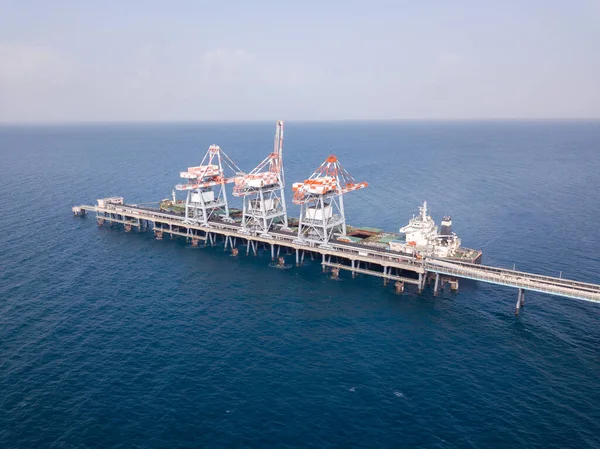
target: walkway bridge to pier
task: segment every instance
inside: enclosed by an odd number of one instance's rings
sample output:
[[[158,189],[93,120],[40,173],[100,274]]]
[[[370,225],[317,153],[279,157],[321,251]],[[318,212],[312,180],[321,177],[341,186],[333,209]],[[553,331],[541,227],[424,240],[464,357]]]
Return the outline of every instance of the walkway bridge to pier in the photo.
[[[600,285],[553,277],[502,268],[458,262],[449,262],[437,259],[424,261],[424,268],[428,272],[485,282],[500,285],[555,295],[569,298],[600,303]]]

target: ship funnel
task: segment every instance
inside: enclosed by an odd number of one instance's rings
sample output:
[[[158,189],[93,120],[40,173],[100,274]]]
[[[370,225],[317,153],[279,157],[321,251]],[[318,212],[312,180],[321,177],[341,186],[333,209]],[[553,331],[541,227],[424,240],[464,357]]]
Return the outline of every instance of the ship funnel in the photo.
[[[451,235],[452,233],[452,223],[451,216],[444,216],[441,223],[441,235]]]

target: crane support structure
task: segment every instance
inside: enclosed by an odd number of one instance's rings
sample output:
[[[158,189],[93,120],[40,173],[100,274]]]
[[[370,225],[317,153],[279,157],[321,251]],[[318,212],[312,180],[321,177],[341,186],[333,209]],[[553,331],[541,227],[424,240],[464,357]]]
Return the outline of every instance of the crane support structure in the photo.
[[[229,215],[229,207],[225,185],[234,182],[235,177],[243,174],[234,162],[216,145],[211,145],[199,166],[188,167],[187,171],[180,173],[180,177],[188,180],[188,182],[176,185],[176,190],[187,191],[185,207],[185,220],[191,223],[197,223],[208,225],[209,219],[216,214],[221,214],[223,221],[232,221]],[[225,173],[224,168],[228,170],[229,176]]]
[[[320,167],[306,181],[293,184],[293,202],[301,207],[298,230],[298,240],[302,242],[310,242],[315,244],[326,245],[332,238],[346,235],[346,224],[343,200],[343,195],[351,191],[361,189],[369,185],[365,182],[357,182],[343,167],[335,155],[330,155]]]
[[[274,145],[274,151],[255,168],[249,173],[235,177],[234,196],[243,198],[243,213],[241,226],[244,233],[255,233],[261,235],[265,235],[277,226],[285,230],[289,229],[284,190],[283,147],[283,121],[277,121]]]

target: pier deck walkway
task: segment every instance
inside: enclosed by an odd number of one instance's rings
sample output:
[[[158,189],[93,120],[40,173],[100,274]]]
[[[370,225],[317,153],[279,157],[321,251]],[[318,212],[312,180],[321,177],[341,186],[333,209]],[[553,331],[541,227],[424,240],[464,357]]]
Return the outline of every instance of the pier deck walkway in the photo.
[[[440,260],[426,260],[425,265],[426,271],[445,275],[474,280],[539,292],[576,299],[600,303],[600,285],[587,283],[561,278],[547,276],[495,267],[456,262],[448,262]]]

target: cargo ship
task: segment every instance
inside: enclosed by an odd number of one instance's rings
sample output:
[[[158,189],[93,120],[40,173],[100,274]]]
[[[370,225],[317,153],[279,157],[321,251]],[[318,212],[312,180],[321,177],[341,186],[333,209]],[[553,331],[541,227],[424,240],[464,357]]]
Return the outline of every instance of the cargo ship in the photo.
[[[349,231],[346,237],[339,238],[338,240],[377,247],[406,255],[421,257],[431,257],[471,263],[481,263],[482,251],[462,247],[460,238],[452,230],[452,220],[450,216],[444,216],[441,223],[441,229],[436,225],[427,208],[426,200],[419,208],[419,213],[411,218],[406,226],[401,227],[398,233],[386,232],[381,229],[366,227],[357,228],[349,227]]]

